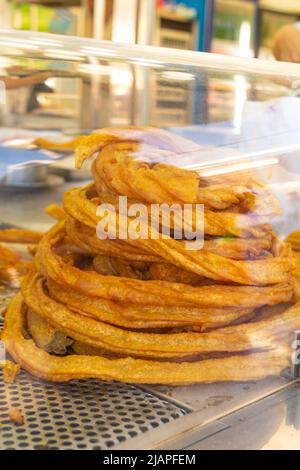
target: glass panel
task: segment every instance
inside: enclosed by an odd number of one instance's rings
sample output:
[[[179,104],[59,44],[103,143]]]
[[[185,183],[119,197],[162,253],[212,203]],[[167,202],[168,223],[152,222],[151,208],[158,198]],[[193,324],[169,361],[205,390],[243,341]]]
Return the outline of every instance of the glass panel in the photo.
[[[22,297],[17,296],[8,311],[4,340],[9,353],[34,374],[53,380],[66,380],[76,377],[92,377],[142,383],[184,384],[195,382],[251,381],[271,376],[290,379],[292,343],[300,324],[297,300],[299,279],[299,231],[299,205],[300,172],[299,159],[299,105],[300,65],[271,63],[184,51],[120,45],[96,41],[20,32],[0,33],[1,89],[1,205],[0,222],[6,230],[0,231],[0,242],[31,243],[30,253],[37,253],[34,265],[21,248],[22,263],[16,255],[1,247],[3,260],[0,271],[3,281],[16,285],[25,271]],[[22,336],[23,315],[28,316],[27,328],[35,343]],[[49,214],[60,221],[47,234],[43,233],[54,224]],[[54,354],[69,355],[57,363]],[[153,227],[152,210],[159,213]],[[51,206],[46,215],[43,209],[53,203],[61,206]],[[74,152],[78,169],[74,168]]]

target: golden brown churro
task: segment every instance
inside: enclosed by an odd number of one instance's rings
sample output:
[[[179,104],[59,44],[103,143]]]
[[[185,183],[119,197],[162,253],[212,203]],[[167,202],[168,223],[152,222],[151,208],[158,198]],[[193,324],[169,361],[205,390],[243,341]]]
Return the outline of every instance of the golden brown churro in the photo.
[[[217,177],[203,177],[201,173],[176,167],[171,164],[178,156],[201,151],[199,147],[170,133],[149,127],[120,127],[97,131],[70,144],[76,146],[76,167],[80,167],[87,158],[96,154],[92,169],[94,182],[83,188],[72,189],[64,194],[63,209],[53,204],[46,212],[58,220],[55,226],[41,238],[35,251],[34,267],[30,267],[23,281],[21,291],[13,299],[6,313],[3,340],[13,359],[32,374],[53,381],[95,377],[104,380],[117,380],[135,383],[188,384],[195,382],[207,383],[228,380],[254,380],[279,373],[289,365],[290,347],[294,331],[300,328],[300,304],[296,302],[295,273],[296,258],[289,245],[280,240],[272,228],[272,218],[280,213],[280,205],[270,189],[249,172]],[[186,239],[175,238],[182,219],[170,216],[170,232],[166,236],[164,212],[160,214],[157,227],[148,227],[148,217],[140,220],[140,228],[148,236],[132,239],[128,228],[133,217],[120,211],[119,196],[126,196],[128,204],[143,203],[147,210],[154,204],[176,204],[181,208],[190,203],[188,233],[194,233],[196,226],[195,204],[204,204],[204,242],[202,248],[187,250]],[[117,213],[117,231],[125,225],[127,237],[108,237],[101,240],[97,234],[99,216],[96,212],[100,203],[105,203],[109,222]],[[295,237],[290,237],[289,241],[298,246]]]

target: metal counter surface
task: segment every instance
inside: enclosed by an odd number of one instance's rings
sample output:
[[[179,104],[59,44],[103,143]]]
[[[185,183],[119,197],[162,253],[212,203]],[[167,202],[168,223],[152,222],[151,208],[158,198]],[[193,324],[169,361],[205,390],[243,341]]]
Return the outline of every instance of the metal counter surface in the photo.
[[[5,223],[15,225],[24,228],[41,231],[48,229],[53,223],[53,219],[45,213],[45,208],[49,205],[54,203],[61,204],[64,192],[76,186],[82,186],[88,182],[69,182],[52,188],[31,190],[11,190],[11,191],[0,189],[0,223]]]
[[[295,384],[294,386],[245,408],[238,412],[223,418],[220,422],[214,423],[223,427],[220,429],[216,429],[208,435],[201,437],[191,445],[186,448],[190,450],[230,450],[236,450],[240,449],[253,450],[300,450],[300,389],[299,384]]]

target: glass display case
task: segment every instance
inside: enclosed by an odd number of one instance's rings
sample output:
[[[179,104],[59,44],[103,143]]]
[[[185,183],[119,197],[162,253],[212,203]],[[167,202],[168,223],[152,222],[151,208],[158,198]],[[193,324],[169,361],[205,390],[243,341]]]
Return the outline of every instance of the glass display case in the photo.
[[[186,448],[226,429],[226,418],[237,409],[244,409],[280,390],[289,390],[299,379],[298,367],[300,228],[299,98],[300,65],[270,62],[172,49],[121,45],[107,42],[29,32],[1,31],[0,36],[0,305],[5,314],[1,345],[0,406],[0,447],[7,449],[89,449]],[[264,447],[278,430],[284,414],[262,424],[252,433],[258,447]],[[297,415],[289,412],[288,426],[298,430]],[[213,97],[208,91],[214,86],[220,93]]]

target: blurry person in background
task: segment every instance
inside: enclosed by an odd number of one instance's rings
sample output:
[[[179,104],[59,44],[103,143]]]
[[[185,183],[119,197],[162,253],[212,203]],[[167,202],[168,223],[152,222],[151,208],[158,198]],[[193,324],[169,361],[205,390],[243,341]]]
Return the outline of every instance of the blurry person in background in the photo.
[[[273,41],[272,50],[274,56],[277,60],[289,62],[300,63],[300,22],[296,22],[296,23],[282,27],[276,34]]]
[[[32,109],[31,102],[32,93],[39,84],[43,84],[51,75],[47,72],[41,72],[29,74],[27,69],[26,71],[26,75],[22,68],[12,68],[9,70],[10,76],[8,76],[8,70],[0,69],[0,80],[2,93],[0,107],[0,124],[4,126],[12,126],[17,124],[19,116],[25,114],[27,111]]]

